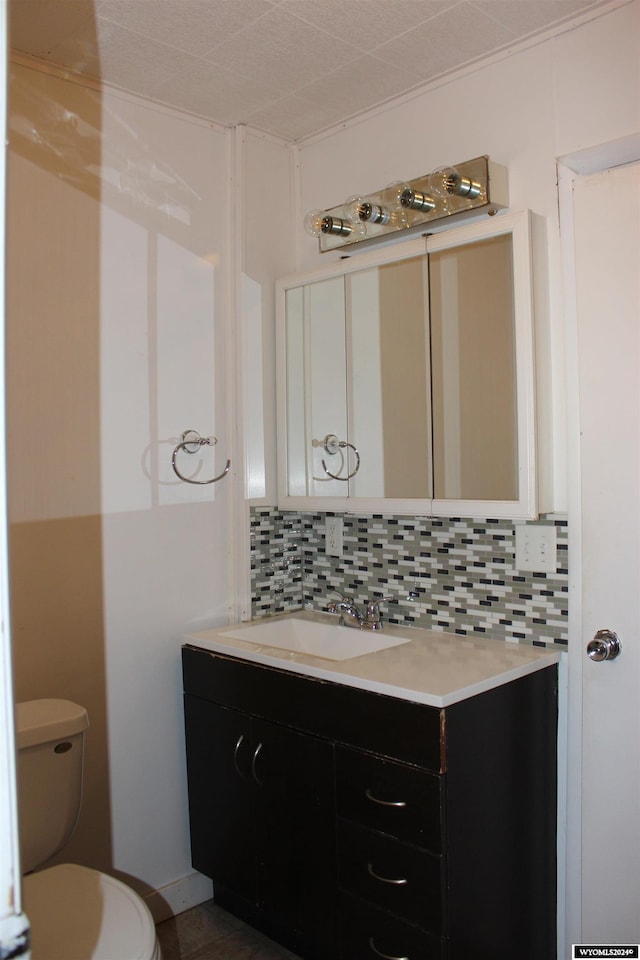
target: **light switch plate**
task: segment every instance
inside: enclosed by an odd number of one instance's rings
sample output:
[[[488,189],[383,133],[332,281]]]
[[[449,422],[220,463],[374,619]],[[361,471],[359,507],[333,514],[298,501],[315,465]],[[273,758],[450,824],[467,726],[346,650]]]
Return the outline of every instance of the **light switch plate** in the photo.
[[[342,517],[334,516],[327,516],[325,522],[325,550],[327,555],[337,557],[342,557],[343,553],[343,521]]]
[[[549,572],[556,572],[557,568],[556,552],[557,548],[557,532],[555,526],[539,524],[535,525],[523,524],[515,526],[515,565],[517,569],[522,571]]]

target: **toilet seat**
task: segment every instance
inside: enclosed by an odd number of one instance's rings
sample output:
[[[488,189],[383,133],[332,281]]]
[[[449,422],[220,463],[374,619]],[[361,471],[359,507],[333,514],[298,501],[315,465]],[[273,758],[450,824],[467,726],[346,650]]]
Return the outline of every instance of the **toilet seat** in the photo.
[[[135,892],[117,879],[91,869],[73,864],[62,864],[23,877],[24,908],[31,925],[32,960],[161,960],[153,919],[147,906]]]

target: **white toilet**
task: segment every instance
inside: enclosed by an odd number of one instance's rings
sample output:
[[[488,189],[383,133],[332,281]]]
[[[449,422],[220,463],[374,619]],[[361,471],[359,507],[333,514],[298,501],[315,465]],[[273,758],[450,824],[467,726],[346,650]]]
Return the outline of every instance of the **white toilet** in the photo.
[[[64,700],[46,699],[16,704],[19,802],[22,868],[27,875],[23,879],[24,909],[31,923],[31,960],[162,960],[153,920],[146,905],[134,891],[118,880],[95,870],[73,864],[64,864],[31,873],[57,853],[71,837],[78,819],[81,804],[84,732],[89,725],[85,708]]]

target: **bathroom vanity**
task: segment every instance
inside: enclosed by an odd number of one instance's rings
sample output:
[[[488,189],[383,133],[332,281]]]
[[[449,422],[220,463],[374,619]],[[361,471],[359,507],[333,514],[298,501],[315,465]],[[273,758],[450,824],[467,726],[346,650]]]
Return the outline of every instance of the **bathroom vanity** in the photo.
[[[415,629],[384,627],[396,646],[344,660],[332,660],[262,645],[257,623],[254,642],[234,637],[230,628],[189,635],[183,648],[186,736],[193,867],[213,878],[216,901],[308,960],[515,960],[545,960],[556,956],[556,792],[557,656],[553,651]],[[352,643],[361,631],[330,625]],[[300,613],[294,617],[320,623],[326,615]]]

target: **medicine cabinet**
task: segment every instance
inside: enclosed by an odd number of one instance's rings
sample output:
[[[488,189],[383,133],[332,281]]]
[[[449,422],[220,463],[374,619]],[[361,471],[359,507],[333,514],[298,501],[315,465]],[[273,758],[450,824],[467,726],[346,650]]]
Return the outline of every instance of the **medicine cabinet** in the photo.
[[[536,517],[536,479],[530,215],[525,212],[500,216],[350,258],[305,275],[285,278],[277,284],[279,471],[279,505],[282,509],[423,515],[529,518]]]

